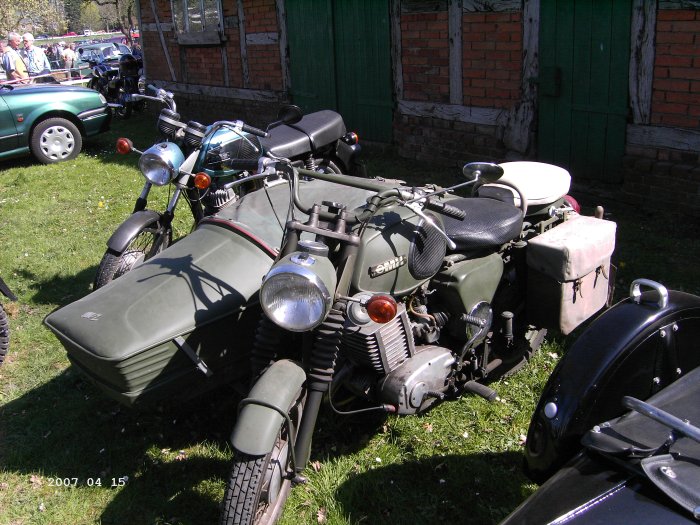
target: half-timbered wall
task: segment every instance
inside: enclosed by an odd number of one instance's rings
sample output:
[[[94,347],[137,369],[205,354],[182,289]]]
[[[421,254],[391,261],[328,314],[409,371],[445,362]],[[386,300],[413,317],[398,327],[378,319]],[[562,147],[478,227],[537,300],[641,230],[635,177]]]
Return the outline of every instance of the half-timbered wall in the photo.
[[[537,159],[537,101],[539,0],[390,0],[394,83],[394,143],[400,155],[455,166],[470,160]],[[635,198],[650,196],[700,214],[700,94],[700,3],[688,0],[633,0],[632,31],[630,45],[630,111],[624,163],[624,190]],[[208,122],[220,118],[242,118],[259,125],[271,120],[280,104],[289,100],[290,86],[284,0],[223,0],[223,27],[217,42],[179,42],[174,32],[169,0],[139,0],[142,36],[148,79],[177,93],[178,108],[184,117]]]

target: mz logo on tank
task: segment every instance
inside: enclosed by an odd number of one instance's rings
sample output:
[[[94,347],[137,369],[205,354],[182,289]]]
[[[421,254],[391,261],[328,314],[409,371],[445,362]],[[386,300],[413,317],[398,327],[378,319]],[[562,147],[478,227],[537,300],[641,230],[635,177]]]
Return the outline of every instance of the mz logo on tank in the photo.
[[[369,268],[369,273],[372,278],[382,275],[388,272],[396,269],[406,264],[407,262],[407,258],[405,255],[401,255],[372,267]]]

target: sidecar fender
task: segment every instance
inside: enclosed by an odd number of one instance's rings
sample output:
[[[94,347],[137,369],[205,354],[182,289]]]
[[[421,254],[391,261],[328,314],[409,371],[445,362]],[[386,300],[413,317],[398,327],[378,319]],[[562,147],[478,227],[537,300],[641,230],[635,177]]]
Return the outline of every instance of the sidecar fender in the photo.
[[[131,240],[144,228],[159,221],[161,216],[159,213],[151,210],[143,210],[134,213],[128,217],[125,221],[121,223],[117,229],[107,241],[107,245],[109,249],[118,253],[122,253],[126,248]]]
[[[655,291],[642,293],[639,304],[629,297],[599,316],[566,352],[546,384],[530,424],[525,449],[525,469],[530,478],[540,483],[549,477],[581,448],[579,442],[582,435],[596,424],[616,417],[625,412],[620,399],[625,395],[646,399],[685,373],[700,365],[700,353],[696,343],[700,333],[700,298],[683,292],[669,291],[667,302],[662,306]]]
[[[287,414],[290,407],[299,396],[306,377],[304,370],[295,362],[288,360],[280,360],[271,365],[253,386],[247,398],[241,402],[241,407],[236,424],[232,433],[231,442],[235,449],[246,454],[256,456],[265,455],[272,450],[281,425],[284,420],[283,414]]]

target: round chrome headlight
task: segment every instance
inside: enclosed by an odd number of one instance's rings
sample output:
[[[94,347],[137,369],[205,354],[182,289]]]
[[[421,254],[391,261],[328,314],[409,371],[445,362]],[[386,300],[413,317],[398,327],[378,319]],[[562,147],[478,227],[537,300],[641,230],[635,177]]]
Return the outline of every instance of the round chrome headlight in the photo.
[[[296,252],[281,259],[265,277],[260,290],[260,301],[265,314],[280,327],[292,331],[299,332],[311,330],[323,322],[331,307],[336,284],[335,270],[331,262],[325,257],[300,252]]]
[[[177,174],[180,167],[184,161],[184,155],[178,146],[173,143],[167,142],[154,145],[144,152],[139,161],[139,167],[146,179],[153,184],[159,186],[166,185]]]

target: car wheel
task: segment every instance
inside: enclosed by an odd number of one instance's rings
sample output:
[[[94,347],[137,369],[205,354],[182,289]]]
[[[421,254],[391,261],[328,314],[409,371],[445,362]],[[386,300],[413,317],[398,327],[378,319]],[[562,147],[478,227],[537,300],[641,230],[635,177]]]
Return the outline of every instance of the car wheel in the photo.
[[[61,118],[49,118],[40,122],[34,127],[30,139],[30,147],[32,152],[39,162],[46,164],[54,163],[75,158],[81,150],[82,146],[82,137],[77,127],[71,121]]]

